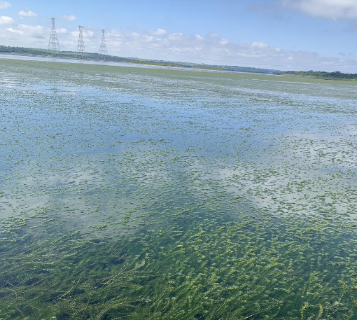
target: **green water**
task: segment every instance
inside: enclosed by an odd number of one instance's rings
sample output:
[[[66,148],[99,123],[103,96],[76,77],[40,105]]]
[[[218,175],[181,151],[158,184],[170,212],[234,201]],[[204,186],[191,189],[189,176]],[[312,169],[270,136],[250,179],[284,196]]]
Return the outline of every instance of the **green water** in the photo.
[[[175,70],[7,60],[0,61],[0,319],[290,319],[355,319],[357,315],[357,248],[356,229],[357,187],[357,84],[353,82],[296,81],[289,78]]]

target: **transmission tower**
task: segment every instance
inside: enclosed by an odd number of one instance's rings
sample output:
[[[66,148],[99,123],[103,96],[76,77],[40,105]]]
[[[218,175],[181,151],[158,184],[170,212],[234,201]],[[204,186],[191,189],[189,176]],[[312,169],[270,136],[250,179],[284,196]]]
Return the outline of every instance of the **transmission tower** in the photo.
[[[55,18],[51,18],[52,22],[52,26],[50,34],[49,44],[48,45],[48,49],[54,51],[60,51],[60,48],[59,43],[55,26]]]
[[[85,48],[83,36],[83,31],[84,27],[83,26],[79,26],[79,34],[77,50],[79,53],[83,53],[85,52]]]
[[[99,54],[103,55],[107,55],[108,54],[107,51],[106,44],[105,35],[105,31],[103,28],[102,33],[102,38],[99,50]]]

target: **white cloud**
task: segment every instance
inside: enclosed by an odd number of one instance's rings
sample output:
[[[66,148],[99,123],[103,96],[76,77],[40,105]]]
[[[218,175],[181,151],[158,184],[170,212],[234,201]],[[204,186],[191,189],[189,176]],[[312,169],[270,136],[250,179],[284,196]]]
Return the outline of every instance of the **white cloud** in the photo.
[[[38,25],[36,26],[27,25],[23,24],[19,24],[19,25],[5,29],[8,31],[12,33],[12,34],[16,34],[21,35],[28,39],[44,39],[45,37],[44,29],[43,27]]]
[[[169,34],[167,38],[170,40],[177,41],[182,39],[183,34],[181,33],[173,33]]]
[[[34,12],[30,10],[28,10],[26,11],[22,10],[18,12],[18,15],[22,17],[37,17],[37,14]]]
[[[0,26],[0,43],[7,46],[14,46],[42,48],[47,48],[50,32],[50,28],[45,28],[39,25],[35,25],[19,24],[13,23],[10,25],[8,25],[2,28]]]
[[[223,38],[217,33],[211,34],[205,37],[180,33],[169,33],[162,35],[159,39],[151,36],[153,32],[144,33],[134,32],[128,33],[115,30],[111,30],[107,35],[107,45],[109,53],[114,55],[162,60],[181,61],[214,64],[246,66],[266,68],[282,70],[308,70],[312,69],[317,70],[355,72],[350,68],[355,68],[357,73],[357,67],[352,67],[353,64],[357,64],[355,60],[342,57],[322,57],[317,52],[286,50],[280,47],[273,47],[266,43],[259,41],[254,41],[250,43],[233,43]],[[100,41],[98,36],[95,41]]]
[[[167,34],[166,30],[165,30],[161,28],[157,28],[155,31],[151,31],[150,33],[156,36],[163,36]]]
[[[11,5],[9,2],[5,1],[0,1],[0,10],[2,9],[6,9],[12,6]]]
[[[252,42],[252,44],[250,44],[254,47],[261,48],[267,48],[268,46],[268,44],[261,42]]]
[[[7,28],[6,30],[12,33],[16,33],[22,35],[23,35],[23,31],[19,30],[16,30],[12,28]]]
[[[282,0],[283,5],[300,11],[316,17],[323,17],[333,19],[353,19],[357,18],[357,0]]]
[[[229,43],[228,39],[222,39],[218,42],[222,45],[227,45]]]
[[[157,29],[146,32],[127,32],[112,30],[106,33],[107,47],[109,54],[126,57],[135,57],[160,60],[177,61],[182,61],[212,64],[244,66],[283,70],[317,70],[349,72],[357,72],[357,61],[350,56],[324,57],[315,52],[288,50],[281,47],[271,46],[267,43],[262,42],[258,39],[249,43],[233,43],[217,34],[204,36],[193,34],[161,32],[160,36],[154,35]],[[5,27],[3,32],[0,27],[0,44],[7,45],[43,48],[47,48],[51,28],[44,28],[40,26],[21,24],[17,25],[11,17],[0,17],[0,21]],[[59,40],[62,51],[76,51],[79,33],[78,28],[58,28],[56,33],[60,34]],[[88,52],[98,52],[101,39],[101,29],[86,27],[83,32],[85,47]]]
[[[63,34],[67,33],[67,29],[65,28],[56,28],[57,35],[58,34]]]
[[[138,39],[140,38],[140,34],[136,32],[132,32],[131,35],[133,38]]]
[[[148,42],[154,42],[156,40],[160,40],[150,35],[147,35],[143,37],[143,41]]]
[[[10,17],[6,16],[0,16],[0,26],[3,26],[12,25],[16,24],[14,19]]]
[[[19,30],[23,32],[28,37],[42,39],[46,38],[44,33],[45,29],[41,26],[40,25],[34,26],[22,24],[20,24],[17,26],[17,30]]]
[[[90,30],[87,30],[83,32],[83,36],[86,37],[93,37],[94,36],[94,32]]]
[[[77,20],[77,17],[73,15],[64,15],[60,17],[60,19],[69,21],[73,21]]]

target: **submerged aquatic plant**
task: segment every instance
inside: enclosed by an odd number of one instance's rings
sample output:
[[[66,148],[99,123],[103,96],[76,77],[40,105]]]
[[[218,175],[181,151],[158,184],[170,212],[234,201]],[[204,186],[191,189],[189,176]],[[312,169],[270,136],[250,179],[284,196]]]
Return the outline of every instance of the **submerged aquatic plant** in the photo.
[[[199,72],[64,64],[10,61],[1,61],[0,116],[6,120],[6,128],[0,128],[1,152],[5,156],[0,165],[0,271],[0,319],[226,319],[355,319],[357,312],[356,299],[356,223],[354,214],[357,208],[356,185],[356,126],[350,115],[356,113],[355,84],[334,86],[327,83],[284,82],[284,78]]]

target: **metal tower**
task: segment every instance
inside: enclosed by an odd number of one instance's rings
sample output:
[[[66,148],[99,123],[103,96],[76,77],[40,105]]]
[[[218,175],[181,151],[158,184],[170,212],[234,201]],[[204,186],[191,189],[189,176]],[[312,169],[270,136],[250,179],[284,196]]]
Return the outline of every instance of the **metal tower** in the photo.
[[[106,45],[105,35],[105,31],[103,28],[102,33],[102,38],[99,50],[99,54],[104,55],[108,55]]]
[[[51,18],[52,22],[52,26],[50,34],[50,37],[48,47],[49,50],[58,51],[60,51],[60,48],[58,39],[55,26],[55,18]]]
[[[79,26],[79,34],[77,50],[79,53],[83,53],[85,52],[85,48],[83,36],[83,31],[84,27],[83,26]]]

